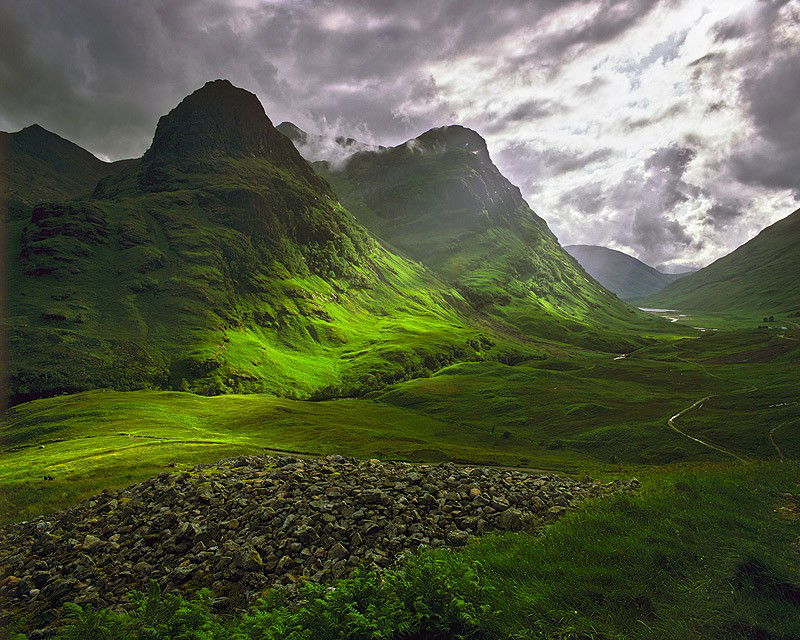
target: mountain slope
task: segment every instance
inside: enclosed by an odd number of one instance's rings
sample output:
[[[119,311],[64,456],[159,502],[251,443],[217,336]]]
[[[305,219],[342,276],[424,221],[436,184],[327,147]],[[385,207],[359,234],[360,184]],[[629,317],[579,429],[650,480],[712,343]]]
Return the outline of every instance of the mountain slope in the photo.
[[[769,315],[800,311],[800,210],[798,210],[763,230],[755,237],[729,254],[700,270],[675,282],[660,292],[642,301],[651,306],[695,311],[718,312],[743,312]]]
[[[503,357],[508,341],[486,339],[464,300],[419,266],[386,250],[336,201],[327,183],[310,169],[289,140],[275,130],[255,96],[222,80],[206,84],[159,121],[152,144],[142,160],[101,181],[91,196],[37,206],[26,224],[11,227],[11,383],[15,401],[95,387],[180,389],[206,393],[265,391],[296,397],[364,391],[389,381],[430,370],[459,358]]]
[[[522,197],[520,191],[503,176],[491,160],[485,141],[475,132],[459,125],[433,129],[399,146],[380,151],[364,151],[353,154],[341,169],[321,161],[314,166],[330,181],[342,202],[364,225],[390,245],[419,260],[453,284],[474,306],[530,335],[617,350],[621,342],[609,334],[622,333],[635,326],[640,329],[650,322],[593,281],[569,254],[565,253],[543,220],[532,211]]]
[[[99,180],[120,170],[134,161],[129,160],[112,163],[103,162],[81,147],[37,125],[32,125],[14,133],[0,132],[0,178],[8,195],[8,204],[11,219],[28,215],[35,204],[48,200],[62,200],[90,193]]]
[[[574,257],[591,276],[606,288],[627,301],[655,293],[686,274],[669,274],[663,273],[629,255],[619,251],[600,246],[588,245],[564,245],[564,250]]]

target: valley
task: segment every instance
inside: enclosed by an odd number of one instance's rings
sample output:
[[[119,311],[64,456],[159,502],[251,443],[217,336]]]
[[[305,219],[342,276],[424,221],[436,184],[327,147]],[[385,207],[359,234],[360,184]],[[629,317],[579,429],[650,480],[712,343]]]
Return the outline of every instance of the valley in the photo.
[[[308,134],[289,122],[274,127],[257,96],[224,79],[199,87],[159,120],[152,142],[141,158],[108,163],[38,125],[1,138],[13,149],[14,171],[2,175],[13,201],[8,221],[10,405],[0,418],[0,620],[16,640],[96,638],[384,638],[765,638],[794,638],[800,578],[795,565],[800,472],[800,344],[797,211],[706,268],[677,278],[606,247],[565,247],[494,163],[482,135],[460,124],[436,127],[393,147]],[[349,152],[344,164],[311,154],[310,146]],[[145,590],[124,605],[130,588]]]
[[[799,441],[792,436],[799,407],[796,397],[797,371],[800,361],[800,329],[787,330],[786,337],[767,330],[739,328],[671,340],[636,350],[620,360],[610,354],[552,346],[548,357],[509,365],[498,362],[470,362],[446,366],[428,375],[397,383],[363,397],[321,401],[302,401],[260,394],[205,397],[182,392],[100,390],[33,401],[10,409],[0,419],[0,516],[4,522],[30,518],[105,489],[122,487],[158,473],[231,456],[275,451],[317,455],[330,454],[436,463],[447,462],[544,469],[565,473],[640,474],[653,465],[722,461],[728,456],[670,431],[669,417],[707,395],[712,395],[701,408],[681,417],[681,430],[752,461],[776,458],[769,437],[771,427],[786,423],[781,437],[782,453],[791,458],[800,456]]]

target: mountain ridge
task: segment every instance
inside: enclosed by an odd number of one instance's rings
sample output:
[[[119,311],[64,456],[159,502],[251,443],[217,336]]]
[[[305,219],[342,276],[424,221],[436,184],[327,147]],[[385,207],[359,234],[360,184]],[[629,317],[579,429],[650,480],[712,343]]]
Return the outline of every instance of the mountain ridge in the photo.
[[[47,200],[61,200],[89,194],[100,180],[116,173],[137,162],[137,160],[103,161],[78,145],[36,124],[32,124],[14,133],[0,132],[0,180],[8,199],[9,218],[14,219],[29,215],[33,206]]]
[[[562,247],[578,261],[595,280],[624,300],[632,301],[661,290],[670,283],[691,273],[671,274],[664,273],[628,254],[618,250],[596,245],[576,244]]]
[[[373,233],[390,246],[423,263],[460,291],[474,306],[529,335],[555,340],[610,345],[600,334],[624,330],[650,321],[597,284],[571,256],[563,251],[544,220],[529,207],[518,188],[505,178],[492,161],[485,140],[476,132],[457,124],[432,129],[402,144],[376,151],[358,151],[336,165],[323,161],[312,164],[333,187],[343,204]]]
[[[784,218],[768,226],[735,250],[696,272],[671,284],[660,292],[644,299],[645,303],[651,306],[662,306],[684,310],[712,312],[741,312],[771,315],[778,313],[789,313],[800,312],[800,284],[796,275],[800,272],[800,208]]]

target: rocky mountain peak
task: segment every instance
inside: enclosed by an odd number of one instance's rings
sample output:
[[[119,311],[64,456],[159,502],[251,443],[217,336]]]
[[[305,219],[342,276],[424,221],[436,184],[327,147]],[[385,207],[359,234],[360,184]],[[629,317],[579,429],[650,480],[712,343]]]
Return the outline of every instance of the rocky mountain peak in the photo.
[[[227,80],[220,79],[209,82],[185,98],[171,111],[159,120],[151,147],[145,154],[145,161],[173,157],[192,157],[212,155],[239,157],[252,156],[264,156],[274,158],[285,158],[291,145],[276,131],[255,94],[234,86]]]
[[[418,136],[414,141],[424,148],[429,149],[442,148],[446,150],[465,149],[475,154],[489,158],[486,141],[476,131],[460,125],[449,125],[432,129]]]
[[[285,121],[277,125],[276,129],[294,142],[301,144],[305,144],[308,138],[308,134],[293,123],[288,121]]]

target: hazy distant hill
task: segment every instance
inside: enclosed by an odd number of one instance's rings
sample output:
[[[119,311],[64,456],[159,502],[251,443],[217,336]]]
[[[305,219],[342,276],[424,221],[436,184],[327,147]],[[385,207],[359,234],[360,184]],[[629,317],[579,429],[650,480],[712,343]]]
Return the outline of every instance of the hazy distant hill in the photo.
[[[651,306],[710,312],[755,312],[767,315],[788,313],[800,310],[800,209],[763,230],[755,237],[729,254],[700,270],[675,282],[660,292],[646,298],[645,303]]]
[[[605,247],[592,245],[570,245],[564,247],[584,268],[594,278],[609,290],[626,300],[632,300],[655,293],[686,274],[666,274],[623,252]]]

